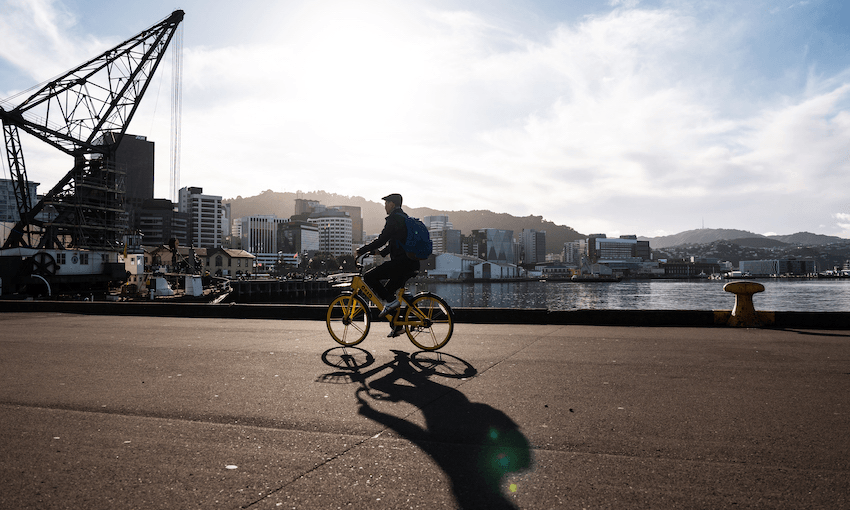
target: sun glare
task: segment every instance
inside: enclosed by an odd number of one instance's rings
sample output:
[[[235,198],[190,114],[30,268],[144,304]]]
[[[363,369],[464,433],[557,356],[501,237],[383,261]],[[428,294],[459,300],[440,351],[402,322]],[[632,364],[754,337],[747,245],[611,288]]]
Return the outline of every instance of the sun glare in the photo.
[[[302,26],[291,42],[295,60],[292,72],[297,82],[297,95],[303,115],[323,133],[334,138],[357,138],[368,137],[401,129],[411,109],[417,104],[416,96],[423,77],[421,67],[417,66],[417,48],[416,35],[410,33],[408,23],[398,12],[347,4],[307,17],[309,21]]]

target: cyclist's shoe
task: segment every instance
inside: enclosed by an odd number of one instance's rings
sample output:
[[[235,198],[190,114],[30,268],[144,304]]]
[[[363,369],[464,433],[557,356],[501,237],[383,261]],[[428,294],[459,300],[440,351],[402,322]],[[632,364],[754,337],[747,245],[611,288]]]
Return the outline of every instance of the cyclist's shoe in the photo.
[[[393,338],[402,335],[404,332],[404,326],[392,326],[391,324],[391,332],[386,336],[389,338]]]
[[[378,318],[383,318],[387,315],[391,313],[401,305],[398,299],[386,304],[380,313]]]

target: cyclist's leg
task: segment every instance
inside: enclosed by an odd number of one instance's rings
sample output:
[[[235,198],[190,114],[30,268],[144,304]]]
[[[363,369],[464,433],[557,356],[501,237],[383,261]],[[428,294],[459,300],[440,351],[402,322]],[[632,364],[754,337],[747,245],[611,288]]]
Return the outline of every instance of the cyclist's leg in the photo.
[[[407,281],[416,274],[420,267],[420,262],[417,260],[406,258],[393,261],[390,261],[396,263],[394,272],[389,278],[386,287],[387,292],[395,299],[396,291],[404,286]]]
[[[392,264],[393,261],[388,261],[366,272],[363,276],[364,281],[373,291],[377,296],[385,302],[392,301],[394,298],[393,293],[387,290],[381,282],[382,280],[386,280],[391,278],[394,270]]]

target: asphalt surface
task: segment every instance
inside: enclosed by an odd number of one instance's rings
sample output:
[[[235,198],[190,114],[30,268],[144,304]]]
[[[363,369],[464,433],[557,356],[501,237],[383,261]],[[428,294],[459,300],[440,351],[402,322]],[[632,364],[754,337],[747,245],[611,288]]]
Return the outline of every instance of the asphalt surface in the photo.
[[[333,342],[321,321],[94,316],[48,313],[0,313],[0,508],[264,508],[850,508],[850,331],[662,327],[559,326],[459,324],[442,355],[418,352],[405,338],[387,339],[388,326],[378,323],[363,344],[344,350]]]

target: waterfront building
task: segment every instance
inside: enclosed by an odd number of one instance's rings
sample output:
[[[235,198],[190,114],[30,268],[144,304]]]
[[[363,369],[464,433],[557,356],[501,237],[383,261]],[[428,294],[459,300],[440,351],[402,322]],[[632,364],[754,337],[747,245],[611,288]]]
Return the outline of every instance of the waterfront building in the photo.
[[[359,206],[331,206],[329,209],[341,211],[347,213],[351,219],[352,225],[352,235],[351,242],[353,246],[359,246],[363,244],[364,226],[361,209]]]
[[[287,223],[289,219],[278,218],[274,215],[257,215],[240,218],[241,240],[242,249],[255,256],[257,265],[264,271],[277,263],[278,258],[279,244],[278,237],[279,225]]]
[[[307,220],[318,227],[319,237],[319,247],[320,251],[332,254],[335,257],[347,255],[352,255],[353,251],[352,244],[352,218],[345,212],[331,209],[327,209],[321,212],[311,214]]]
[[[254,255],[243,250],[219,248],[207,249],[205,260],[206,270],[215,276],[231,277],[246,274],[252,274],[254,267],[254,262],[256,258]]]
[[[317,226],[319,234],[319,251],[331,254],[336,257],[354,254],[353,250],[355,243],[359,246],[364,244],[363,220],[360,207],[352,206],[338,206],[328,207],[315,200],[295,199],[295,214],[291,217],[291,221],[305,221]]]
[[[447,252],[445,247],[446,243],[445,231],[433,231],[429,229],[429,236],[432,243],[432,253],[436,255]]]
[[[208,256],[207,249],[201,248],[195,248],[187,246],[176,246],[177,256],[175,259],[174,249],[170,246],[161,245],[157,246],[141,246],[141,254],[128,255],[127,259],[125,259],[125,268],[138,263],[139,257],[142,257],[144,261],[144,272],[150,273],[163,272],[177,272],[179,267],[182,262],[188,262],[191,266],[193,258],[202,274],[207,264]]]
[[[520,234],[519,242],[520,248],[520,262],[523,264],[536,264],[546,261],[546,235],[545,231],[539,231],[532,229],[523,229]]]
[[[578,273],[578,269],[573,265],[561,264],[552,264],[550,265],[543,265],[536,268],[540,270],[542,278],[549,279],[568,279]]]
[[[806,260],[787,259],[785,260],[769,260],[739,261],[739,268],[742,273],[748,273],[753,276],[803,275],[809,275],[816,272],[815,265],[815,261],[810,259]]]
[[[599,244],[597,241],[601,239],[605,239],[608,237],[603,232],[598,234],[592,234],[587,238],[586,245],[587,250],[586,254],[590,261],[595,262],[600,258],[598,255]]]
[[[184,187],[179,190],[178,212],[189,214],[190,222],[190,244],[196,247],[213,248],[222,246],[224,235],[224,226],[227,222],[224,212],[221,196],[207,195],[203,194],[203,189],[199,187]]]
[[[580,268],[580,274],[587,274],[603,276],[614,276],[614,272],[608,265],[599,263],[589,263],[588,259],[585,258]]]
[[[189,246],[189,226],[190,220],[188,214],[176,211],[173,203],[166,199],[148,199],[143,202],[141,209],[137,210],[138,218],[138,231],[142,236],[142,244],[149,246],[157,246],[168,245],[171,239],[176,239],[181,246]]]
[[[642,274],[652,274],[659,264],[653,262],[646,262],[642,259],[637,257],[629,257],[617,260],[600,260],[598,265],[603,265],[611,269],[614,274],[621,277],[627,277]]]
[[[429,231],[429,235],[433,245],[433,254],[450,253],[460,253],[460,231],[453,229],[453,225],[449,220],[448,215],[432,215],[424,217],[423,222]]]
[[[293,266],[298,266],[302,260],[307,260],[320,251],[320,244],[319,227],[315,224],[304,221],[296,220],[290,220],[289,222],[278,224],[278,247],[279,259],[282,264]]]
[[[473,268],[473,276],[475,279],[494,280],[518,278],[520,275],[520,268],[512,264],[494,263],[487,261],[474,265]]]
[[[633,256],[636,239],[624,238],[617,239],[595,238],[595,252],[597,260],[614,260],[628,258]]]
[[[699,262],[695,262],[680,260],[682,261],[667,261],[659,264],[659,267],[664,270],[664,276],[671,277],[677,277],[694,278],[706,276],[719,272],[719,264],[712,264]]]
[[[564,243],[563,262],[568,265],[579,266],[581,263],[582,256],[586,254],[587,241],[582,240]]]
[[[463,247],[461,231],[456,229],[447,229],[439,232],[439,239],[443,252],[437,252],[435,248],[434,253],[450,253],[461,254],[463,253],[462,249]]]
[[[435,268],[428,271],[428,276],[433,278],[454,280],[463,279],[469,279],[474,277],[474,267],[485,261],[473,256],[458,254],[445,253],[435,256]]]
[[[155,144],[144,136],[128,134],[124,134],[116,151],[115,156],[116,169],[124,173],[124,193],[123,202],[129,230],[135,231],[140,229],[141,214],[147,201],[154,199],[154,164]],[[114,139],[115,133],[104,133],[104,137]]]
[[[648,241],[638,241],[636,235],[623,235],[616,239],[612,238],[607,238],[606,234],[593,234],[587,238],[587,256],[592,262],[596,262],[610,260],[620,260],[634,258],[639,258],[643,260],[649,260],[651,256],[651,251]]]
[[[471,234],[471,249],[468,254],[490,262],[506,264],[516,264],[516,257],[514,249],[513,231],[489,228],[473,230]]]

